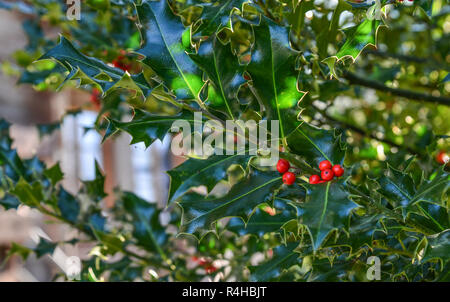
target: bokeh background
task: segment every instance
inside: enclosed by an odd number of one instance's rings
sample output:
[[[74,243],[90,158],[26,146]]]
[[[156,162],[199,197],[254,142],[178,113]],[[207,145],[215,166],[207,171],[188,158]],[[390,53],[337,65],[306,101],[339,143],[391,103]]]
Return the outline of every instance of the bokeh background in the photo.
[[[169,156],[169,139],[155,143],[147,149],[141,144],[129,145],[131,139],[127,134],[101,145],[101,137],[96,131],[87,129],[92,128],[98,113],[82,109],[78,114],[65,117],[62,125],[58,130],[41,133],[35,125],[48,125],[61,119],[66,111],[79,108],[90,101],[90,94],[70,89],[65,89],[58,93],[36,91],[29,85],[17,85],[17,78],[2,71],[0,75],[0,118],[4,118],[13,124],[11,133],[20,156],[26,159],[36,155],[50,165],[60,160],[65,177],[63,185],[69,192],[76,193],[79,187],[80,180],[94,179],[96,160],[107,175],[105,191],[110,193],[117,185],[125,190],[132,191],[148,201],[165,203],[169,178],[164,172],[179,159]],[[71,239],[74,235],[69,229],[61,225],[44,223],[49,219],[36,211],[23,206],[18,212],[0,210],[0,263],[4,262],[6,253],[13,241],[28,246],[34,246],[30,233],[38,227],[43,229],[52,241],[62,241]],[[46,255],[40,258],[30,257],[24,265],[18,257],[11,258],[0,269],[0,281],[49,281],[59,267]],[[27,17],[19,12],[0,10],[0,61],[4,66],[13,60],[15,54],[27,46],[28,39],[21,24]],[[63,247],[67,255],[81,256],[86,254],[90,247],[79,243],[76,247],[69,245]],[[105,199],[104,207],[113,207],[112,200]]]

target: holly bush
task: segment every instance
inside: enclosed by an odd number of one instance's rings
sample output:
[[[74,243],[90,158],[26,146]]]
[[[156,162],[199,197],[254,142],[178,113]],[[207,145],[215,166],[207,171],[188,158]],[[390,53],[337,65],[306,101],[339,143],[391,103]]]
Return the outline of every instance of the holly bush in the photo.
[[[78,194],[71,194],[60,184],[64,176],[59,165],[47,166],[37,158],[21,159],[12,147],[8,122],[0,123],[0,204],[7,210],[26,205],[78,230],[81,235],[71,241],[54,243],[43,240],[34,248],[13,244],[8,255],[18,254],[26,259],[32,252],[39,256],[52,252],[58,244],[74,244],[87,241],[95,244],[88,258],[83,259],[82,280],[125,280],[194,281],[210,276],[213,280],[264,281],[367,281],[371,255],[379,258],[382,281],[449,281],[450,237],[448,192],[449,182],[448,167],[442,157],[448,147],[450,105],[449,6],[445,0],[381,1],[199,0],[90,0],[81,2],[81,20],[68,20],[66,6],[54,0],[0,1],[0,7],[17,11],[26,17],[23,26],[29,40],[28,46],[14,54],[15,61],[2,63],[3,72],[20,77],[18,83],[31,85],[40,91],[68,88],[85,90],[92,94],[92,100],[79,109],[99,112],[94,129],[108,140],[125,131],[132,137],[132,143],[144,143],[148,147],[156,140],[177,134],[170,131],[174,120],[192,121],[195,113],[202,113],[204,121],[276,121],[281,134],[270,141],[280,143],[280,157],[286,160],[294,177],[284,181],[275,167],[261,165],[262,154],[212,155],[208,157],[185,154],[186,161],[168,172],[171,180],[167,205],[164,209],[119,188],[114,191],[115,206],[107,211],[102,206],[105,178],[99,166],[94,180],[83,180]],[[344,169],[344,175],[328,181],[308,181],[309,176],[320,174],[319,164],[326,160]],[[57,123],[38,127],[45,134],[59,127]],[[59,37],[49,34],[54,27],[61,32]]]

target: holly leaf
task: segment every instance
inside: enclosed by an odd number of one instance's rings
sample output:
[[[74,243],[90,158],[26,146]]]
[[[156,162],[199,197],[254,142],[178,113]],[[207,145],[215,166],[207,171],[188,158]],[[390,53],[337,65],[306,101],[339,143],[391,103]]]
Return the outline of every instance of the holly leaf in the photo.
[[[53,186],[54,186],[63,179],[64,175],[61,170],[59,163],[56,164],[50,168],[46,169],[43,174],[48,178],[49,178]]]
[[[376,48],[376,41],[377,35],[379,28],[384,23],[380,20],[373,20],[365,19],[362,23],[349,29],[345,30],[346,40],[343,46],[339,50],[336,55],[336,59],[340,60],[345,57],[351,57],[354,62],[364,48],[370,45]]]
[[[301,92],[298,87],[296,64],[298,53],[289,46],[289,41],[288,28],[283,27],[276,24],[262,15],[259,26],[252,26],[255,37],[255,43],[252,52],[251,61],[247,68],[247,72],[251,75],[251,84],[257,97],[264,106],[266,111],[266,116],[268,120],[278,120],[279,122],[281,137],[283,138],[293,131],[299,124],[297,117],[299,113],[299,109],[298,104],[305,94],[305,92]]]
[[[36,207],[44,200],[44,196],[42,190],[42,186],[40,182],[35,182],[31,184],[21,177],[15,186],[13,190],[10,190],[11,194],[15,195],[20,201],[22,203],[28,206],[32,207]]]
[[[221,219],[227,217],[238,217],[247,222],[255,207],[272,199],[275,191],[281,184],[281,178],[278,174],[271,172],[255,171],[248,175],[246,179],[233,186],[229,192],[224,197],[212,197],[206,198],[200,194],[190,193],[184,195],[179,203],[183,210],[183,214],[181,231],[185,233],[192,234],[199,238],[212,229],[212,224]]]
[[[18,209],[16,208],[20,205],[20,201],[14,196],[10,194],[6,193],[0,200],[0,205],[4,207],[5,210],[14,209]]]
[[[252,234],[261,237],[265,234],[280,231],[283,226],[288,222],[297,218],[297,208],[287,203],[286,201],[275,198],[274,205],[275,215],[271,215],[261,208],[266,206],[259,206],[246,224],[241,218],[231,218],[227,226],[227,229],[241,236],[248,234]]]
[[[105,176],[103,175],[99,165],[97,161],[95,163],[95,177],[93,180],[87,181],[83,181],[84,187],[83,185],[83,190],[92,200],[96,202],[100,202],[101,200],[107,196],[107,195],[104,190]]]
[[[200,24],[195,31],[195,36],[210,36],[217,32],[221,29],[229,25],[231,21],[230,21],[233,10],[237,9],[242,10],[243,4],[248,0],[229,0],[225,1],[217,1],[214,3],[202,3],[197,6],[202,7],[202,12],[199,22]]]
[[[208,97],[206,104],[217,110],[227,114],[229,118],[235,120],[237,102],[237,95],[239,88],[245,81],[242,75],[243,68],[239,63],[237,58],[232,52],[230,44],[223,45],[216,36],[214,36],[201,44],[197,54],[188,54],[194,62],[205,72],[209,79],[211,84],[207,86],[208,92]]]
[[[450,185],[448,173],[441,169],[432,180],[427,180],[423,179],[421,183],[416,189],[413,178],[408,174],[398,170],[389,165],[388,164],[387,174],[382,176],[377,180],[380,186],[381,187],[377,191],[387,198],[392,202],[394,207],[402,209],[402,213],[405,219],[413,204],[414,205],[421,201],[442,205],[443,197]]]
[[[338,164],[343,165],[345,154],[345,149],[342,147],[341,136],[336,136],[334,130],[327,130],[318,128],[305,122],[303,122],[287,139],[288,146],[293,152],[306,158],[307,161],[313,166],[318,167],[319,163],[324,160],[329,160],[333,165]]]
[[[168,116],[159,116],[135,108],[135,114],[132,121],[128,122],[122,122],[110,119],[109,124],[104,136],[103,141],[120,131],[128,132],[132,137],[131,145],[132,144],[143,142],[147,148],[149,146],[157,139],[162,140],[172,127],[173,123],[179,120],[183,120],[190,124],[194,124],[194,115],[191,111],[183,110],[177,114]]]
[[[438,259],[444,266],[450,259],[450,230],[446,230],[442,232],[431,236],[426,237],[427,244],[421,262],[426,262],[431,260]]]
[[[80,212],[80,204],[78,200],[71,194],[64,189],[65,188],[60,187],[60,189],[58,193],[58,200],[57,204],[63,218],[72,223],[76,223]]]
[[[33,249],[37,257],[39,258],[46,254],[53,254],[55,247],[56,249],[57,244],[47,240],[41,237],[37,246]]]
[[[158,209],[156,204],[148,202],[129,192],[123,192],[122,199],[124,207],[133,217],[132,223],[133,227],[133,235],[139,245],[150,251],[158,252],[162,257],[164,253],[161,246],[167,242],[169,235],[165,232],[165,227],[160,224],[159,217],[161,211]]]
[[[203,185],[207,187],[207,192],[210,192],[219,181],[226,178],[227,170],[233,165],[240,165],[245,169],[252,156],[235,154],[236,155],[213,155],[206,159],[197,159],[191,158],[186,161],[177,167],[167,172],[171,178],[169,193],[169,201],[173,201],[179,198],[191,188],[194,187]]]
[[[29,179],[26,170],[25,165],[19,157],[15,149],[7,149],[0,146],[0,167],[3,171],[3,174],[7,176],[11,179],[16,182],[22,177]]]
[[[150,95],[151,89],[145,80],[142,73],[132,76],[118,68],[112,67],[108,65],[96,58],[87,56],[78,51],[69,40],[61,35],[59,44],[42,56],[39,60],[50,59],[55,60],[67,69],[69,73],[64,81],[61,85],[72,79],[79,79],[81,84],[98,84],[105,93],[112,88],[124,88],[133,89],[140,92],[145,96]]]
[[[366,19],[358,25],[345,30],[344,31],[346,38],[345,42],[340,48],[336,55],[326,58],[323,62],[327,64],[330,70],[331,75],[336,77],[335,66],[336,62],[346,58],[350,57],[354,63],[359,55],[367,46],[371,46],[376,47],[377,36],[379,27],[383,25],[383,21],[374,19],[372,20]]]
[[[200,71],[189,57],[183,47],[181,38],[185,29],[179,17],[173,14],[166,0],[159,1],[143,1],[141,5],[136,6],[140,24],[142,25],[141,34],[143,41],[143,46],[136,52],[146,57],[142,62],[150,67],[162,78],[166,87],[172,90],[178,99],[198,99],[198,95],[203,84]]]
[[[351,218],[348,234],[344,234],[340,235],[336,245],[344,245],[349,246],[351,250],[350,254],[356,254],[360,248],[365,246],[372,247],[372,243],[376,232],[384,232],[383,227],[380,220],[385,216],[382,215],[370,214],[361,217],[357,215],[353,215],[352,220]]]
[[[298,265],[301,263],[301,259],[299,259],[300,254],[294,251],[298,245],[297,241],[286,245],[281,245],[275,248],[272,259],[258,266],[249,267],[251,273],[250,280],[254,282],[256,281],[259,282],[273,280],[281,276],[282,273],[294,265]]]
[[[313,245],[313,249],[316,251],[331,232],[348,226],[349,220],[349,216],[354,209],[359,206],[350,199],[350,195],[345,188],[345,180],[339,179],[324,183],[312,185],[308,184],[303,184],[307,192],[305,202],[297,205],[300,209],[299,219],[300,223],[306,226],[310,234]]]

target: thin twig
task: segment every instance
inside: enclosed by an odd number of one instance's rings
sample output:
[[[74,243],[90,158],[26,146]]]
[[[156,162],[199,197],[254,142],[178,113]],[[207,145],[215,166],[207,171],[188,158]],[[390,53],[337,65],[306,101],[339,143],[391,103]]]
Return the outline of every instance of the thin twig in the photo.
[[[385,85],[379,82],[360,77],[353,73],[349,72],[345,72],[343,75],[343,78],[347,79],[351,85],[356,85],[371,88],[390,94],[403,97],[408,99],[420,101],[430,103],[435,103],[450,106],[450,98],[445,96],[441,97],[434,96],[430,94],[421,93],[399,88],[392,88]]]
[[[344,121],[339,120],[335,118],[330,115],[324,110],[319,109],[317,106],[313,105],[312,106],[316,110],[325,118],[332,123],[339,124],[341,128],[343,128],[357,133],[363,136],[369,137],[376,140],[387,144],[394,147],[408,151],[409,153],[417,155],[419,157],[424,158],[425,154],[421,152],[410,147],[398,144],[393,141],[386,138],[379,138],[374,134],[366,130],[360,128],[354,125],[348,123]]]

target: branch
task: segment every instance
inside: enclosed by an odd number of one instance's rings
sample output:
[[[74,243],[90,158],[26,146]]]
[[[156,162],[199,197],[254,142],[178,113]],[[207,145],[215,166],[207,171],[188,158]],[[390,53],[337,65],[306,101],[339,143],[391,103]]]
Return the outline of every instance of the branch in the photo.
[[[43,213],[60,221],[61,222],[66,224],[80,232],[86,235],[90,238],[94,240],[98,240],[94,234],[89,232],[81,225],[76,224],[53,212],[49,210],[42,206],[39,206],[38,209],[41,213]],[[149,265],[155,266],[155,267],[163,269],[171,269],[162,263],[137,254],[124,248],[115,247],[120,249],[122,253],[128,256],[142,261]]]
[[[312,105],[317,111],[321,113],[323,117],[324,117],[331,122],[340,125],[341,127],[357,133],[363,136],[369,137],[376,140],[387,144],[391,146],[396,148],[405,150],[412,154],[414,154],[424,159],[425,154],[421,152],[410,147],[401,145],[394,142],[386,138],[380,138],[368,131],[357,127],[353,125],[343,121],[341,121],[333,117],[326,113],[326,111],[320,109],[314,105]]]
[[[345,72],[343,75],[344,78],[348,80],[350,84],[362,86],[378,90],[394,95],[404,97],[409,99],[421,101],[431,103],[436,103],[448,106],[450,106],[450,97],[438,97],[428,94],[416,92],[404,89],[394,88],[389,87],[379,82],[362,78],[350,72]]]

